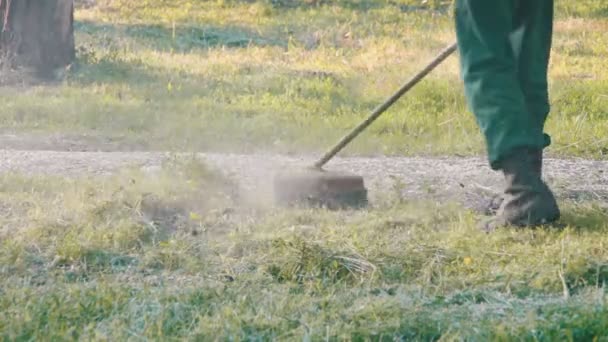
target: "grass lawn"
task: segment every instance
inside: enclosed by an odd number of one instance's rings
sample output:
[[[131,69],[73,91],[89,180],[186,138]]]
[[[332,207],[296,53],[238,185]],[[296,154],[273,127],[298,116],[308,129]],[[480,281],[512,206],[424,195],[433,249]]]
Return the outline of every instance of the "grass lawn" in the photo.
[[[0,125],[4,131],[42,134],[55,133],[103,139],[131,148],[165,150],[319,152],[337,140],[454,39],[451,11],[444,1],[431,1],[424,5],[419,1],[322,1],[269,1],[147,1],[105,0],[92,7],[80,7],[76,14],[76,25],[79,63],[64,75],[59,85],[0,88],[0,98],[4,104]],[[605,158],[608,127],[608,67],[604,61],[608,57],[607,12],[602,0],[570,1],[558,0],[551,74],[551,100],[553,108],[547,129],[554,139],[552,155]],[[482,138],[472,116],[466,109],[456,56],[452,56],[349,147],[345,153],[406,155],[475,154],[483,152]]]
[[[175,161],[153,175],[128,170],[111,178],[87,179],[35,178],[12,175],[1,176],[0,192],[0,336],[5,340],[167,340],[171,339],[260,341],[265,340],[480,340],[589,340],[606,335],[608,328],[605,283],[608,278],[608,213],[595,204],[564,205],[565,230],[503,230],[488,235],[475,228],[478,217],[456,206],[422,202],[386,201],[363,212],[331,212],[319,210],[283,210],[240,207],[227,194],[231,184],[195,161]]]
[[[458,206],[427,201],[400,201],[389,193],[381,203],[362,211],[289,210],[246,206],[231,196],[233,182],[196,161],[175,159],[155,173],[127,169],[113,176],[72,178],[0,174],[0,339],[9,341],[52,340],[127,340],[332,341],[457,340],[596,341],[607,340],[608,214],[604,203],[562,203],[564,229],[500,230],[489,235],[477,229],[479,216]],[[348,130],[454,38],[450,12],[442,1],[369,0],[349,1],[257,1],[105,0],[92,7],[79,7],[76,13],[79,63],[65,73],[57,84],[31,86],[13,85],[0,87],[2,132],[30,135],[56,134],[108,140],[121,148],[246,152],[250,151],[319,152]],[[552,113],[547,127],[554,140],[551,155],[603,158],[608,154],[608,11],[603,0],[559,1],[551,73]],[[477,154],[483,152],[482,140],[471,114],[466,111],[455,55],[381,118],[348,149],[347,153],[411,155]]]

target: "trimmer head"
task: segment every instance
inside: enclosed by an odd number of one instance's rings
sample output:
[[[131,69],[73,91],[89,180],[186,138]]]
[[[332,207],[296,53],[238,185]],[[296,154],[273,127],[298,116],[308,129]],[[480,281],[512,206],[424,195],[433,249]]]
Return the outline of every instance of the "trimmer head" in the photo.
[[[357,175],[337,172],[331,172],[314,169],[305,169],[291,172],[284,172],[277,175],[274,180],[274,193],[276,203],[283,206],[304,206],[321,207],[334,210],[339,209],[346,209],[351,208],[358,209],[368,206],[367,189],[365,188],[363,178]]]
[[[371,114],[327,152],[314,164],[315,168],[296,172],[279,174],[275,179],[274,186],[275,199],[279,204],[286,205],[302,204],[333,208],[346,208],[351,207],[360,208],[368,204],[367,194],[362,177],[348,174],[322,171],[321,168],[400,98],[457,49],[457,42],[446,48],[425,67],[407,82],[396,92],[382,104],[375,108]]]

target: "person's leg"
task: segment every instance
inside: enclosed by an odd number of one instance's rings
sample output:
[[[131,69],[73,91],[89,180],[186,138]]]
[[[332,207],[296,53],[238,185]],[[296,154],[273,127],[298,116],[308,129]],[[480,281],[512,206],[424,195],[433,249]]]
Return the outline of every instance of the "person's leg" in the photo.
[[[518,60],[518,76],[524,95],[528,111],[535,123],[537,134],[543,135],[543,149],[551,144],[550,136],[544,132],[545,123],[550,110],[548,90],[548,67],[552,42],[554,6],[554,0],[532,0],[524,1],[520,0],[516,12],[516,30],[511,36],[512,45],[515,55]],[[542,174],[542,149],[537,158],[537,171]]]
[[[499,161],[514,149],[520,147],[540,148],[544,145],[543,136],[538,131],[532,121],[518,75],[518,59],[513,50],[511,39],[515,26],[518,0],[457,0],[455,9],[456,27],[462,74],[468,103],[484,135],[490,164],[493,169],[499,169]]]
[[[515,7],[514,18],[514,30],[510,35],[511,44],[518,66],[518,76],[521,88],[523,92],[528,112],[535,123],[536,134],[543,136],[543,149],[551,144],[551,137],[544,132],[544,125],[550,110],[548,91],[548,66],[552,41],[553,23],[553,14],[554,0],[539,0],[525,1],[519,0]],[[534,171],[542,176],[543,153],[541,148],[534,157]],[[504,199],[502,195],[492,199],[488,207],[488,213],[495,213],[500,207]]]
[[[554,196],[535,170],[536,157],[546,144],[537,118],[530,113],[528,102],[520,78],[520,58],[528,53],[523,53],[524,31],[520,22],[524,19],[522,8],[524,1],[514,0],[456,0],[456,28],[461,60],[461,66],[467,100],[485,137],[490,165],[493,169],[502,171],[505,175],[506,185],[504,199],[496,216],[489,228],[511,224],[522,226],[529,226],[551,222],[559,218],[559,211]]]

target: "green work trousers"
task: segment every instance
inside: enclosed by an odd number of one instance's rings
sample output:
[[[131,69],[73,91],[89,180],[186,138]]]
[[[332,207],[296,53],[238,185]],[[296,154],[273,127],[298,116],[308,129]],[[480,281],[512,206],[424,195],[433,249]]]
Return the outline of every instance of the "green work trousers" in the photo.
[[[490,166],[496,170],[500,169],[500,160],[517,147],[545,148],[550,145],[550,136],[544,133],[544,125],[550,110],[548,94],[547,73],[550,54],[553,26],[553,0],[456,0],[455,13],[455,20],[462,75],[467,101],[485,138]]]

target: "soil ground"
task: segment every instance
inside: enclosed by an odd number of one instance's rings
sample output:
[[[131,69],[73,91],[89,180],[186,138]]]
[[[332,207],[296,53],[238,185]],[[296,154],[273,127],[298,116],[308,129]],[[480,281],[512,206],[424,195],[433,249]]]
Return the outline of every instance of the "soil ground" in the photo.
[[[336,158],[328,163],[327,169],[358,174],[364,177],[372,202],[381,200],[384,194],[398,192],[404,199],[429,198],[445,201],[457,201],[469,208],[479,211],[483,210],[492,196],[500,192],[502,183],[500,174],[491,170],[483,157],[378,157],[360,157]],[[0,173],[12,172],[33,175],[56,175],[72,177],[113,174],[126,168],[141,168],[152,172],[172,157],[189,154],[146,151],[134,151],[124,146],[113,145],[108,142],[101,142],[92,138],[51,136],[44,138],[40,136],[6,135],[0,135]],[[314,161],[315,156],[303,156],[299,157],[273,154],[240,154],[190,153],[237,182],[242,198],[271,201],[272,181],[274,173],[285,168],[296,168],[308,166]],[[552,186],[559,198],[577,201],[595,200],[601,202],[608,202],[608,160],[558,159],[546,158],[544,169],[546,181]]]

